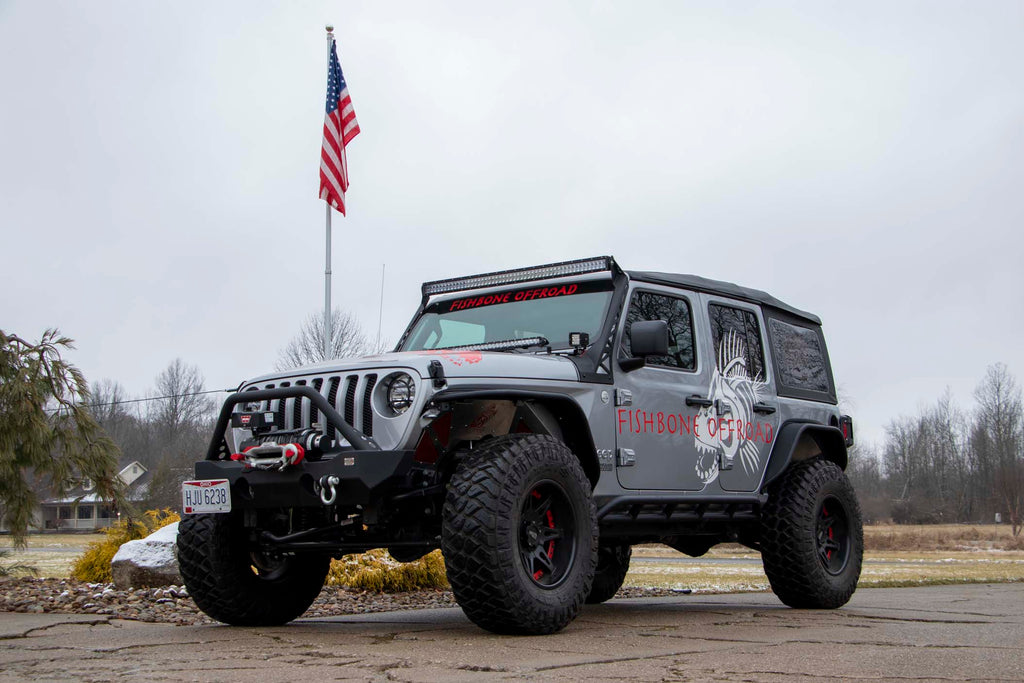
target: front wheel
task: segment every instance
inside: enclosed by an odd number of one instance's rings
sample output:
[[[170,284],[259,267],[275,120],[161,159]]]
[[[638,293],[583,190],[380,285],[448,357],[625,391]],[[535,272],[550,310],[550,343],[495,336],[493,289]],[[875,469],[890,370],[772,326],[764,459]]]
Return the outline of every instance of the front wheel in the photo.
[[[854,490],[843,472],[834,462],[817,458],[792,465],[770,486],[762,520],[761,543],[764,569],[773,590],[784,604],[797,608],[837,608],[846,603],[855,591],[861,570],[863,553],[863,533],[860,509]]]
[[[244,530],[232,514],[186,515],[180,523],[177,542],[180,573],[190,595],[202,611],[217,621],[238,626],[272,626],[288,622],[303,614],[321,592],[331,559],[320,554],[282,555],[254,552],[246,546]]]
[[[576,457],[559,441],[543,434],[498,437],[466,456],[451,479],[443,511],[442,551],[452,592],[468,617],[481,627],[499,634],[548,634],[562,629],[576,617],[591,589],[598,545],[598,532],[590,485]]]

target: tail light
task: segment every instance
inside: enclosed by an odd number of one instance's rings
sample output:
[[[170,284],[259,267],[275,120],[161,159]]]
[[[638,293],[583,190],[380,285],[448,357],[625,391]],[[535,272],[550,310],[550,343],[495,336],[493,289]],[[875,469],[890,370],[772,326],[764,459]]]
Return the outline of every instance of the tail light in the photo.
[[[845,415],[840,417],[839,425],[844,438],[845,444],[848,448],[854,446],[854,435],[853,420],[851,416]]]

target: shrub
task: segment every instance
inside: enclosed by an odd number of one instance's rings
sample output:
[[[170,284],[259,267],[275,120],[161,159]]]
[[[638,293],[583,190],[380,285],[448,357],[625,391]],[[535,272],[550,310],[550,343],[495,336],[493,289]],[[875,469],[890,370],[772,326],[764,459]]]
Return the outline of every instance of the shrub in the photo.
[[[386,550],[378,549],[356,555],[347,555],[338,560],[332,561],[326,584],[330,585],[377,592],[398,592],[448,587],[444,562],[438,549],[413,562],[402,563],[392,558]]]
[[[80,557],[74,562],[71,573],[72,578],[80,581],[100,583],[112,582],[111,561],[118,550],[125,542],[144,538],[158,529],[180,520],[179,515],[167,507],[161,510],[147,510],[141,519],[125,519],[106,529],[104,538],[91,543]]]

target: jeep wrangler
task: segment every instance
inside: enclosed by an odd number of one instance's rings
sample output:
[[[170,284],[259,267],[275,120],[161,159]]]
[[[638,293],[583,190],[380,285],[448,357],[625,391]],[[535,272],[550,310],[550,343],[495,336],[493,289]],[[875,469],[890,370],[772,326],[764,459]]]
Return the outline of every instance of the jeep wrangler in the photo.
[[[392,353],[321,363],[245,381],[223,404],[205,459],[195,464],[195,481],[185,482],[178,546],[181,577],[198,606],[212,618],[236,626],[285,624],[305,612],[322,588],[331,558],[383,547],[398,561],[412,561],[440,547],[455,598],[473,623],[496,633],[545,634],[563,629],[586,604],[607,601],[622,587],[634,544],[662,543],[693,557],[720,543],[735,542],[760,551],[772,589],[785,604],[800,608],[838,608],[850,599],[861,571],[863,540],[859,503],[844,471],[853,437],[852,419],[841,414],[819,318],[760,291],[691,275],[624,271],[606,256],[424,283],[420,307]]]

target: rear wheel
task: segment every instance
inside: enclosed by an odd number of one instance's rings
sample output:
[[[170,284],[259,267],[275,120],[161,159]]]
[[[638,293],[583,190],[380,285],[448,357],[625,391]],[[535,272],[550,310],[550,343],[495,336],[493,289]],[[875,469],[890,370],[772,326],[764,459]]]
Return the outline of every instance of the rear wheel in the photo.
[[[614,597],[622,585],[628,571],[631,557],[631,546],[627,544],[607,544],[602,542],[598,551],[598,561],[591,590],[586,599],[586,604],[597,604],[602,603]]]
[[[457,469],[450,483],[443,513],[442,549],[453,594],[469,618],[480,627],[497,633],[544,634],[562,630],[577,615],[591,588],[598,544],[596,514],[590,491],[590,486],[576,457],[560,441],[544,435],[515,435],[496,438],[467,456]]]
[[[245,544],[245,533],[235,516],[228,514],[186,515],[180,523],[177,542],[180,572],[190,595],[204,613],[221,622],[239,626],[263,626],[283,624],[300,616],[313,602],[322,588],[329,567],[330,557],[308,554],[288,555],[253,551]]]
[[[814,458],[791,466],[768,490],[769,497],[763,513],[761,540],[763,565],[773,590],[786,605],[798,608],[837,608],[846,603],[855,591],[861,570],[863,551],[863,535],[860,509],[854,490],[840,468],[830,461]]]

